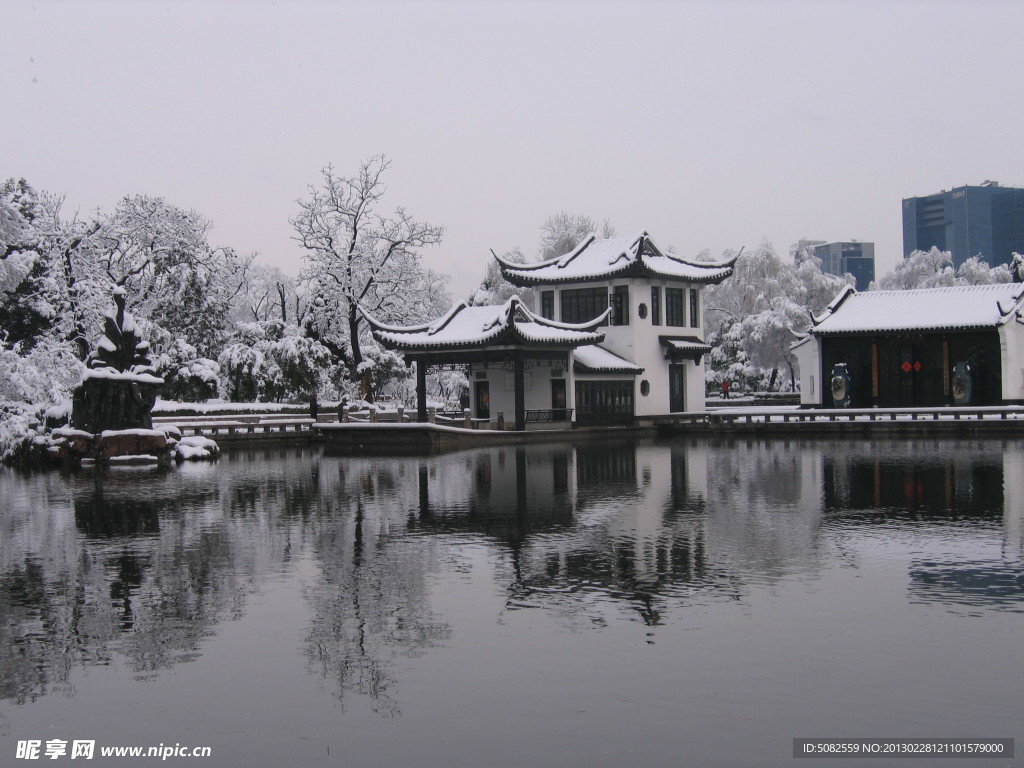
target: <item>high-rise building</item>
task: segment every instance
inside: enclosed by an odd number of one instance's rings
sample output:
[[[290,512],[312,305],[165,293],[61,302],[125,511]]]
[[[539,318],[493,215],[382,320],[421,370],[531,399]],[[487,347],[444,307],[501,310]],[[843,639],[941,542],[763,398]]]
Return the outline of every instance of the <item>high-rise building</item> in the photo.
[[[857,280],[855,286],[858,291],[866,291],[875,277],[874,242],[843,241],[819,244],[814,247],[814,254],[821,262],[822,272],[840,276],[849,273]]]
[[[903,199],[903,225],[904,257],[917,250],[928,250],[934,247],[951,253],[954,265],[958,267],[969,258],[980,255],[989,266],[1010,263],[1013,252],[1024,252],[1024,189],[1004,187],[993,181],[987,181],[978,186],[964,186],[923,197]]]

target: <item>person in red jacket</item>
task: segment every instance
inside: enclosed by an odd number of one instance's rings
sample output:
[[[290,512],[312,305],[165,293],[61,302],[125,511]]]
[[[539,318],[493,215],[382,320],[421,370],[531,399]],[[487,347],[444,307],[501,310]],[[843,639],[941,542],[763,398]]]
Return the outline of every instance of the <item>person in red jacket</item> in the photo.
[[[723,378],[721,385],[721,395],[723,399],[729,399],[730,384],[728,380]]]

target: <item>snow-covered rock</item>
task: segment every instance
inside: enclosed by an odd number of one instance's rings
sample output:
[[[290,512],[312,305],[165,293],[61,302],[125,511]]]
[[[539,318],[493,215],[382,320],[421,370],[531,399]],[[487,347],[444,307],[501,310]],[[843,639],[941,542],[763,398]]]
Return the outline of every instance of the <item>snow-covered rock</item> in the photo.
[[[182,437],[173,448],[173,457],[178,461],[214,460],[220,456],[220,449],[217,443],[209,438],[198,436]]]

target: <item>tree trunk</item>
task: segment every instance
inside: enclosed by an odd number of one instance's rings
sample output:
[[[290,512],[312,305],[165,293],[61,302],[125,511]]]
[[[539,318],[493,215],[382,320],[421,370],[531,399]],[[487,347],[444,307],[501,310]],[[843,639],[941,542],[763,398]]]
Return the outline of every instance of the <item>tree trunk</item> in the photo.
[[[363,361],[359,341],[359,322],[358,309],[354,303],[350,302],[348,310],[348,320],[350,337],[351,357],[351,364],[352,380],[357,382],[360,378],[357,371],[358,367]]]

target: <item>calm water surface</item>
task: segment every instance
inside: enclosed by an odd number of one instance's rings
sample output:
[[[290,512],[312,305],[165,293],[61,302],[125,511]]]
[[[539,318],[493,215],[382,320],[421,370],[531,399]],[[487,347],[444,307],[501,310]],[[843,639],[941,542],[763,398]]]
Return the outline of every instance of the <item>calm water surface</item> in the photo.
[[[103,745],[211,746],[211,759],[167,761],[215,766],[811,766],[791,757],[793,737],[1014,737],[1024,751],[1024,441],[740,441],[590,443],[497,448],[425,458],[347,458],[299,448],[231,452],[215,465],[191,465],[165,473],[141,469],[24,475],[0,468],[0,765],[31,764],[15,760],[17,740],[84,739]],[[950,766],[1023,764],[1018,760],[944,760]]]

